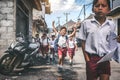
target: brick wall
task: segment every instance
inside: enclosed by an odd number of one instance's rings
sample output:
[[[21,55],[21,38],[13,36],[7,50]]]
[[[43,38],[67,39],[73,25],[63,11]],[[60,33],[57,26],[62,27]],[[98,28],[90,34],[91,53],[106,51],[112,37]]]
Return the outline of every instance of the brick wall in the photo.
[[[2,50],[3,51],[9,46],[7,45],[11,45],[10,44],[15,38],[15,29],[14,24],[15,26],[14,17],[14,6],[15,8],[14,4],[14,0],[1,0],[0,3],[0,55]]]
[[[15,40],[16,36],[15,37],[16,33],[16,0],[0,0],[0,54],[2,54],[4,50],[6,50],[12,41]],[[31,42],[32,38],[32,25],[33,27],[32,20],[32,15],[33,17],[32,10],[33,8],[32,7],[29,0],[22,0],[27,9],[28,9],[29,13],[29,31],[28,29],[29,33],[29,39]]]

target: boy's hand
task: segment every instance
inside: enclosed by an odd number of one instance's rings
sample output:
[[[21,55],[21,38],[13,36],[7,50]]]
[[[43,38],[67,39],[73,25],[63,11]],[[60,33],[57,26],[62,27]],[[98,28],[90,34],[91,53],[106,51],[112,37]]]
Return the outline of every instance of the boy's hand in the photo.
[[[78,48],[74,49],[77,51],[78,51]]]
[[[77,28],[77,23],[76,23],[72,26],[75,28]]]
[[[75,29],[76,28],[81,25],[80,24],[79,21],[78,23],[77,21],[74,25]]]
[[[118,35],[117,39],[117,43],[118,41],[120,44],[120,35]]]

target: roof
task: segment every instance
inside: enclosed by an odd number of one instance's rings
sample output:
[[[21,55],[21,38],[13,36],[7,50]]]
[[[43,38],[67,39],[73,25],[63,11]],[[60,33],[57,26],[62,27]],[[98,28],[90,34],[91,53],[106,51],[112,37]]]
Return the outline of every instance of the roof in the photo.
[[[120,6],[119,6],[115,8],[111,10],[111,12],[107,15],[110,16],[115,15],[119,13],[120,13]]]
[[[75,23],[73,20],[71,20],[69,21],[62,26],[66,26],[64,27],[68,26],[68,30],[71,29],[72,29],[72,28]]]
[[[92,19],[94,16],[94,14],[90,14],[86,19]]]
[[[69,21],[62,26],[70,26],[76,23],[72,20]]]

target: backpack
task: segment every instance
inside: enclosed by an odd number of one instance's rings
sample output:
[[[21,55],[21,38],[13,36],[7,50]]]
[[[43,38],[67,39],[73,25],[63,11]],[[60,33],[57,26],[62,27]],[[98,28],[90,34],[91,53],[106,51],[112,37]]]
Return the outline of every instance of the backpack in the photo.
[[[54,51],[57,52],[58,50],[58,45],[59,37],[61,36],[60,33],[56,39],[55,38],[54,45]],[[69,37],[65,36],[66,37],[66,41],[69,39],[67,38]]]

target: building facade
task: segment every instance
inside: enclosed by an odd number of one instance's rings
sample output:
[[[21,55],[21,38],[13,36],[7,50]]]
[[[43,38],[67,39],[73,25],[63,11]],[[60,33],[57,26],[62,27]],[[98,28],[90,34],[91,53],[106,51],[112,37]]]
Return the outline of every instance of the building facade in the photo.
[[[118,0],[112,0],[112,6],[113,6],[110,14],[109,15],[113,20],[114,21],[117,28],[116,29],[118,35],[120,35],[120,1]]]
[[[48,33],[48,26],[47,28],[48,25],[46,23],[45,16],[46,14],[50,14],[51,13],[49,0],[40,0],[40,2],[42,10],[41,11],[34,9],[33,10],[33,26],[32,35],[34,38],[35,34],[37,34],[38,33],[41,37],[43,33]]]
[[[16,40],[17,34],[21,33],[24,34],[24,35],[26,39],[27,40],[31,40],[32,32],[32,27],[33,23],[32,25],[33,18],[32,20],[33,13],[32,15],[33,8],[36,8],[37,10],[41,10],[41,6],[39,0],[0,0],[0,51],[3,52],[7,47],[8,49],[8,47],[13,40]]]

